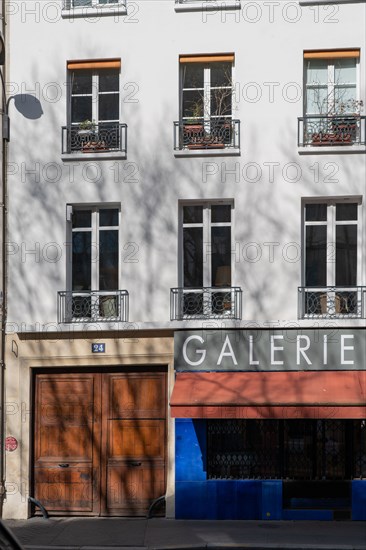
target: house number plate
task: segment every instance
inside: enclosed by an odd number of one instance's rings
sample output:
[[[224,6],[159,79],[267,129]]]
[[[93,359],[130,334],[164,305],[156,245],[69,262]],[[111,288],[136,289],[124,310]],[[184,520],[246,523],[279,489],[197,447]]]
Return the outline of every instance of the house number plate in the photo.
[[[92,353],[105,353],[105,343],[92,343]]]

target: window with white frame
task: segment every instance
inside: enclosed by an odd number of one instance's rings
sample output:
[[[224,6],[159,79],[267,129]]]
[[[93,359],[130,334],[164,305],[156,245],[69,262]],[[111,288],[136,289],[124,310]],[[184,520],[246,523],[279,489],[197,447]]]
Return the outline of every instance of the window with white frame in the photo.
[[[360,268],[360,201],[355,199],[347,200],[326,200],[317,202],[311,201],[304,204],[304,250],[305,314],[326,314],[330,315],[343,314],[358,314],[361,300],[357,286],[359,282]]]
[[[211,317],[217,315],[226,315],[234,317],[240,314],[239,309],[241,308],[240,297],[241,290],[232,288],[232,213],[233,209],[231,203],[206,203],[195,203],[183,204],[181,210],[182,222],[181,245],[182,254],[181,259],[181,274],[180,278],[182,287],[177,296],[181,298],[177,307],[179,311],[177,315],[173,314],[172,318],[193,317]]]
[[[230,54],[226,55],[192,56],[180,56],[181,76],[181,114],[183,122],[202,121],[207,124],[216,121],[231,120],[232,116],[232,94],[233,90],[232,79],[232,68],[234,56]]]
[[[118,302],[116,295],[119,287],[119,236],[120,214],[119,208],[115,206],[103,207],[73,207],[71,219],[71,263],[70,284],[72,296],[72,317],[92,318],[110,316],[117,316]]]
[[[81,151],[86,152],[121,150],[125,140],[122,140],[122,127],[127,126],[119,124],[120,116],[120,59],[68,61],[69,96],[67,152]]]
[[[180,63],[180,122],[175,124],[180,133],[179,140],[179,147],[175,142],[175,147],[180,149],[187,148],[214,148],[239,147],[239,121],[233,120],[232,112],[233,108],[233,72],[234,54],[206,54],[204,55],[181,55],[179,59]]]
[[[69,71],[70,87],[70,118],[71,124],[79,124],[88,121],[106,125],[119,122],[119,68],[109,68],[107,64],[105,69],[102,61],[100,69],[78,69]],[[86,67],[94,65],[90,62],[85,64]]]
[[[306,120],[306,126],[305,143],[316,145],[341,145],[358,143],[361,139],[361,120],[360,115],[363,108],[363,103],[359,95],[359,50],[346,50],[342,51],[308,51],[304,53],[305,102],[304,108]]]
[[[359,99],[357,83],[358,79],[359,50],[336,52],[305,52],[304,57],[306,89],[306,103],[305,110],[307,115],[320,115],[353,114],[357,108]]]

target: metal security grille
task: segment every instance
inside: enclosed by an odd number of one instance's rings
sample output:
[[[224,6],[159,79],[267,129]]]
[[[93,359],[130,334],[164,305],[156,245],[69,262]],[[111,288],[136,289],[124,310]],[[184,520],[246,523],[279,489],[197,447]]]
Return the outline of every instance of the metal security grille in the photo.
[[[366,421],[347,420],[209,420],[207,427],[208,456],[207,471],[209,479],[276,478],[317,480],[316,479],[342,480],[366,475]]]

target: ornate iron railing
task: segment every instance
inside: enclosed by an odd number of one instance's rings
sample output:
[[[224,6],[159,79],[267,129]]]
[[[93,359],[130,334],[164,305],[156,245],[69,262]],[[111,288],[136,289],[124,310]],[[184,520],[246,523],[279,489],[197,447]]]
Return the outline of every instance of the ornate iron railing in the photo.
[[[184,120],[174,122],[174,150],[224,149],[229,148],[240,149],[240,121],[222,118],[216,118],[214,117],[209,120],[198,119],[192,123]]]
[[[100,123],[99,125],[95,125],[90,129],[84,129],[77,124],[62,127],[62,154],[67,154],[79,152],[88,153],[119,152],[127,153],[127,125],[118,123]]]
[[[63,0],[63,9],[68,10],[76,8],[84,8],[97,7],[106,8],[114,6],[122,6],[126,5],[126,0]]]
[[[366,117],[357,115],[336,115],[332,116],[316,115],[298,118],[298,146],[314,146],[318,147],[323,146],[337,146],[366,145]]]
[[[365,318],[366,287],[298,287],[298,304],[299,318],[310,318],[314,317],[331,318]]]
[[[62,291],[58,292],[58,323],[85,322],[124,322],[128,321],[129,307],[129,293],[125,290],[119,290],[115,291]]]
[[[245,420],[238,419],[220,420],[212,419],[207,421],[207,479],[243,479],[247,478],[301,480],[342,480],[366,476],[366,457],[364,447],[366,440],[366,420],[316,420],[308,419],[286,420]]]
[[[241,319],[242,305],[242,291],[240,287],[202,287],[198,288],[171,288],[171,320],[196,319],[212,319],[216,318]]]

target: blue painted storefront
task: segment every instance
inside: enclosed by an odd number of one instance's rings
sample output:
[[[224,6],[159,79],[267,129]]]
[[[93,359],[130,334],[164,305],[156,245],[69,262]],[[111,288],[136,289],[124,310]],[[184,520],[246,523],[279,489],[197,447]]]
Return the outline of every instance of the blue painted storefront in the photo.
[[[176,419],[176,519],[231,519],[254,520],[333,520],[333,511],[324,509],[318,510],[289,510],[283,509],[282,489],[282,480],[207,480],[206,469],[206,420]],[[366,480],[355,480],[351,482],[352,514],[352,520],[366,520]]]

